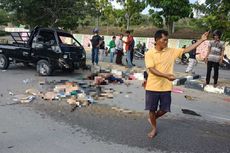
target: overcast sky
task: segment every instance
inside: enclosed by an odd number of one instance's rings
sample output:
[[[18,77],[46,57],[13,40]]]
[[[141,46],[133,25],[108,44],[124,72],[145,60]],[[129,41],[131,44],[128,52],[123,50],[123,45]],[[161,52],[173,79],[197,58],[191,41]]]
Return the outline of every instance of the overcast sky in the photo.
[[[115,0],[112,2],[112,4],[113,6],[118,9],[121,9],[121,7],[118,3],[117,4]],[[203,2],[206,0],[189,0],[191,4],[192,3],[195,3],[197,1]],[[141,12],[144,14],[148,14],[148,9],[149,11],[150,7],[147,7],[146,9]]]

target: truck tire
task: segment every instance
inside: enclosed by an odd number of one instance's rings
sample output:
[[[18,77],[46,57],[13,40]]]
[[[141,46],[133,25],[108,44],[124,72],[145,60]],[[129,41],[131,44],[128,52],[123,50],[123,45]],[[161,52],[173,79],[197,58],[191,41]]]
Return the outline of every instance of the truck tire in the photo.
[[[52,68],[50,64],[47,60],[39,60],[37,63],[37,64],[36,68],[38,73],[39,73],[39,75],[43,76],[47,76],[51,75],[52,71]]]
[[[1,54],[0,55],[0,69],[4,70],[8,68],[9,66],[9,60],[5,55]]]

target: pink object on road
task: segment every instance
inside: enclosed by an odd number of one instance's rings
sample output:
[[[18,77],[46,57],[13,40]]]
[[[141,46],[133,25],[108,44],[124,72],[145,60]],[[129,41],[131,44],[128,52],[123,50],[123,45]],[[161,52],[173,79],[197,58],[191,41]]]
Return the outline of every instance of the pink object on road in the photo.
[[[172,91],[174,93],[182,93],[185,92],[181,89],[177,88],[173,88]]]

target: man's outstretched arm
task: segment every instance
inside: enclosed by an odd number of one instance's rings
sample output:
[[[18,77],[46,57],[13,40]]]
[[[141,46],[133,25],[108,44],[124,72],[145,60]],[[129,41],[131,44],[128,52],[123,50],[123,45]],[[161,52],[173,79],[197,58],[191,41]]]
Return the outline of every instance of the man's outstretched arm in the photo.
[[[195,43],[185,48],[183,52],[185,53],[189,52],[194,49],[198,47],[202,42],[208,39],[209,32],[205,32],[201,37],[202,38]]]

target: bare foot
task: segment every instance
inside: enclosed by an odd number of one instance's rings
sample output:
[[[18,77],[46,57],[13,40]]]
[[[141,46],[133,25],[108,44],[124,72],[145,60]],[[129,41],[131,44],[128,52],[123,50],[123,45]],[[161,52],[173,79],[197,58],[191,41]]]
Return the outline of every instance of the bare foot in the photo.
[[[152,127],[152,124],[150,118],[148,118],[148,121]]]
[[[156,130],[152,130],[149,134],[148,132],[148,137],[152,139],[153,138],[157,135]]]

